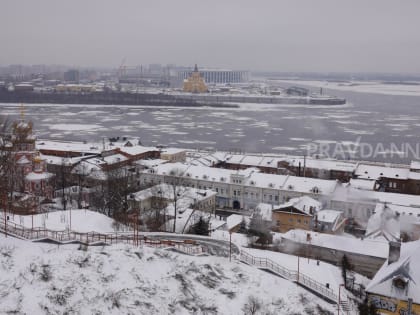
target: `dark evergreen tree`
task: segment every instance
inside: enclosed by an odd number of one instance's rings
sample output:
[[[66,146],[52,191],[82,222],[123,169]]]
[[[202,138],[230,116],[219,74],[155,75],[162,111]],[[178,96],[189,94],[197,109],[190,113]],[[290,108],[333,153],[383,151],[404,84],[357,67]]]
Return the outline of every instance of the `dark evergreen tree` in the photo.
[[[366,298],[363,303],[359,304],[358,308],[359,312],[360,315],[377,315],[378,313],[376,308],[374,304],[372,303],[369,304],[368,299]]]
[[[342,271],[342,275],[345,286],[347,287],[347,273],[350,269],[351,271],[351,265],[346,255],[343,255],[341,263]]]
[[[247,224],[244,217],[243,217],[238,230],[237,233],[248,234],[248,231]]]
[[[200,235],[204,235],[208,236],[209,234],[209,224],[208,220],[206,220],[201,216],[200,215],[199,221],[191,227],[190,232],[193,234]]]
[[[263,246],[272,243],[272,236],[270,232],[269,224],[263,220],[263,219],[261,215],[262,214],[256,213],[252,216],[249,226],[248,233],[249,236],[256,236],[257,238],[256,243],[263,245]]]

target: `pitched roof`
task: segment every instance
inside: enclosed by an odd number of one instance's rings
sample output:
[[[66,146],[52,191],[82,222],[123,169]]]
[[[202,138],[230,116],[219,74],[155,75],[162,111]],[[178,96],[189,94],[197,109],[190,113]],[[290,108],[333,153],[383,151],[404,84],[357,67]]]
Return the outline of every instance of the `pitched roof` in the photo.
[[[409,298],[413,298],[413,303],[420,304],[420,264],[418,263],[420,260],[420,241],[414,241],[416,242],[403,243],[401,249],[400,260],[390,264],[386,261],[376,274],[366,289],[367,292],[402,300],[406,300]],[[406,289],[400,289],[394,286],[393,281],[396,277],[400,277],[407,281],[407,285]]]
[[[296,209],[303,213],[308,214],[306,215],[311,215],[316,211],[321,209],[322,205],[320,202],[310,197],[306,196],[301,196],[303,197],[293,198],[289,201],[281,205],[273,211],[282,211],[287,208],[291,207]],[[311,208],[313,212],[311,214]]]
[[[398,215],[389,207],[383,203],[377,203],[374,214],[370,217],[368,222],[366,231],[365,236],[369,238],[379,238],[383,239],[387,241],[398,241],[400,238],[400,223]]]

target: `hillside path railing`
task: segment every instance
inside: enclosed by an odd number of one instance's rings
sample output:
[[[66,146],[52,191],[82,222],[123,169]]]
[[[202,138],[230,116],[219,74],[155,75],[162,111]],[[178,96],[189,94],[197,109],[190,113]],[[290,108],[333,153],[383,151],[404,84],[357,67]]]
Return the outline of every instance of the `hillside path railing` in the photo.
[[[255,266],[258,268],[267,270],[285,279],[296,283],[308,289],[324,298],[340,307],[340,311],[344,314],[358,314],[352,302],[348,298],[344,291],[340,292],[340,300],[338,294],[334,290],[304,274],[295,270],[291,270],[268,258],[264,257],[256,257],[242,250],[240,253],[239,260],[250,265]]]
[[[110,245],[112,244],[123,243],[137,245],[143,245],[158,248],[172,248],[184,253],[191,255],[198,255],[206,253],[206,249],[193,240],[167,240],[163,239],[155,240],[141,234],[135,234],[132,232],[122,232],[106,233],[90,232],[60,231],[56,231],[44,228],[29,228],[7,220],[5,225],[4,216],[0,213],[0,233],[1,233],[31,241],[44,241],[51,240],[63,244],[75,242],[90,245],[101,243]]]

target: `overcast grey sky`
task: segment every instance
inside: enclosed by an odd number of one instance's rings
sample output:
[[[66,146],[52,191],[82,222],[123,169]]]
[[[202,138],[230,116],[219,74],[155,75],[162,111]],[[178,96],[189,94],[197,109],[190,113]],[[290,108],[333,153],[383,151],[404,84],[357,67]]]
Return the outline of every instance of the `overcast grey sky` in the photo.
[[[196,63],[203,66],[224,67],[238,69],[283,71],[410,72],[420,73],[420,1],[416,0],[258,0],[117,0],[113,1],[103,0],[2,0],[0,12],[0,64],[22,63],[27,64],[57,64],[118,67],[125,56],[127,66],[154,63],[188,65]]]

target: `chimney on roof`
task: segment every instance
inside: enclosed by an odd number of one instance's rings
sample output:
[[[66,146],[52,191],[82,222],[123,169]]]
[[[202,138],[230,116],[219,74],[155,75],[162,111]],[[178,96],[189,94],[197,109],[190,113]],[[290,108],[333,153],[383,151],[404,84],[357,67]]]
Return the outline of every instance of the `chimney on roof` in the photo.
[[[400,242],[390,241],[389,244],[389,250],[388,265],[393,263],[399,260],[400,256],[401,244]]]

